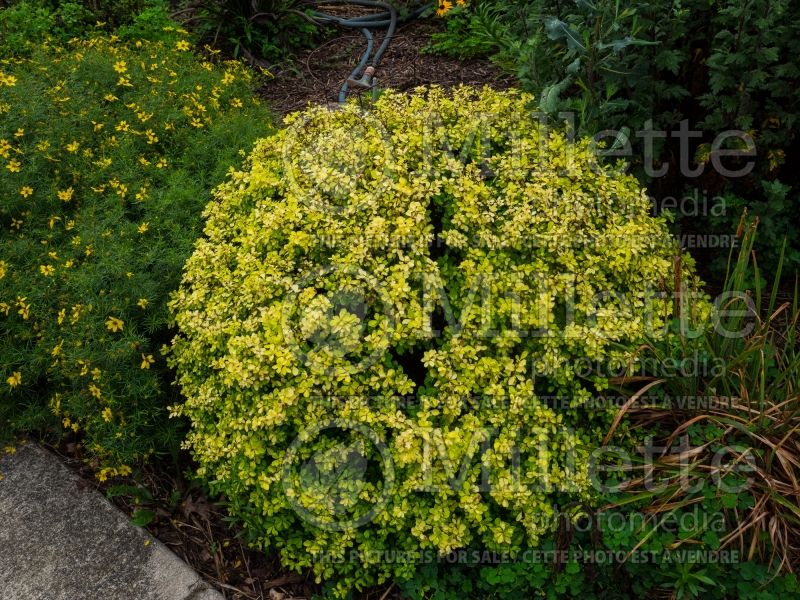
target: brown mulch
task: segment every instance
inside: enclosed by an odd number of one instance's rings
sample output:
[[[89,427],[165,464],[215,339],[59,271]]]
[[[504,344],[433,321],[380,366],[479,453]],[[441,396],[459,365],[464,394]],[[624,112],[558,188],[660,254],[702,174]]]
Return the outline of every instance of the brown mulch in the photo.
[[[514,78],[485,59],[461,59],[427,53],[423,51],[430,43],[430,37],[441,25],[433,20],[415,20],[399,27],[382,60],[376,75],[377,88],[392,88],[403,91],[419,86],[436,84],[446,88],[461,84],[488,85],[501,90],[514,84]],[[273,72],[273,77],[265,82],[259,93],[281,115],[305,108],[309,104],[326,104],[337,100],[340,86],[358,62],[365,48],[365,38],[357,31],[338,29],[334,37],[312,49],[298,54],[292,65]],[[382,33],[375,33],[375,49],[381,43]]]

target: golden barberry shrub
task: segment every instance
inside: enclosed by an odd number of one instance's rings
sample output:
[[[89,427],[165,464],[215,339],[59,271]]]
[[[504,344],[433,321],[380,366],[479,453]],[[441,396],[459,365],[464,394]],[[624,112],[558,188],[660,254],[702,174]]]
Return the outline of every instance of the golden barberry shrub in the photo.
[[[593,397],[608,386],[602,368],[625,363],[647,331],[658,331],[671,317],[676,249],[661,218],[651,218],[646,193],[618,167],[601,166],[588,140],[569,142],[562,130],[545,127],[529,109],[532,98],[519,93],[459,88],[449,94],[436,88],[405,94],[388,91],[367,109],[314,107],[286,118],[286,128],[257,144],[244,171],[233,173],[206,208],[206,233],[197,243],[172,306],[178,331],[170,356],[186,401],[172,409],[192,422],[187,443],[212,489],[224,495],[256,546],[278,550],[286,566],[312,569],[319,578],[334,578],[341,593],[414,573],[414,559],[470,547],[517,554],[551,531],[556,508],[572,501],[592,501],[588,463],[615,410],[597,405]],[[686,258],[682,280],[693,281]],[[593,364],[588,376],[576,364]]]

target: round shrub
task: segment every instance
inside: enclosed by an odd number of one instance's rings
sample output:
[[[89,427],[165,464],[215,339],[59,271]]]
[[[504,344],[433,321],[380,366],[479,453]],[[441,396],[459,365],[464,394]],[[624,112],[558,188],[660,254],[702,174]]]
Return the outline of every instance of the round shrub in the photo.
[[[462,87],[449,94],[435,88],[406,95],[386,91],[369,110],[315,108],[287,117],[285,129],[257,143],[247,167],[218,188],[204,215],[208,221],[171,304],[179,331],[170,356],[186,401],[173,409],[192,421],[187,443],[212,489],[225,495],[256,546],[278,549],[285,564],[297,569],[312,567],[318,578],[337,577],[339,592],[413,574],[415,560],[470,547],[517,554],[551,531],[557,507],[592,499],[588,464],[615,411],[593,401],[607,385],[603,369],[628,362],[631,347],[671,319],[676,248],[662,219],[649,217],[649,200],[630,175],[598,163],[588,141],[569,143],[561,130],[545,128],[529,110],[530,96]]]
[[[184,35],[173,25],[167,41],[121,43],[117,38],[97,38],[35,49],[29,58],[0,62],[0,436],[44,428],[78,434],[87,454],[101,459],[100,478],[122,472],[155,450],[178,451],[180,436],[177,420],[169,420],[166,408],[176,395],[159,348],[170,339],[166,301],[179,284],[181,269],[203,224],[200,216],[208,195],[255,139],[269,131],[269,111],[251,99],[250,73],[238,63],[211,64],[192,55]]]

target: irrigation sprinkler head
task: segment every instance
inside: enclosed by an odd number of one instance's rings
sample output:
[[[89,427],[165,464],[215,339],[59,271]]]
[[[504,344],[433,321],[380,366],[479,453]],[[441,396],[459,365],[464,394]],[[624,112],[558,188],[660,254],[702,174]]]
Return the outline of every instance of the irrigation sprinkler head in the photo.
[[[360,79],[356,79],[350,78],[347,81],[348,85],[356,87],[368,88],[372,88],[374,86],[373,77],[376,71],[375,66],[369,66],[365,69],[364,73]]]

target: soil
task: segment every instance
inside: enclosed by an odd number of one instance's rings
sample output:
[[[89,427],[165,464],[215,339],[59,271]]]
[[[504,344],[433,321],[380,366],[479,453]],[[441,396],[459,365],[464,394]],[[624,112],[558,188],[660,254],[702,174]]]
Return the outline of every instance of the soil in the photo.
[[[438,85],[447,88],[462,84],[487,85],[500,90],[514,85],[514,78],[485,59],[463,59],[432,54],[426,51],[433,33],[438,31],[437,22],[428,20],[415,20],[399,27],[381,62],[375,77],[377,88],[392,88],[403,91],[426,85]],[[258,93],[281,115],[305,108],[309,104],[322,104],[336,102],[341,85],[358,62],[365,48],[365,38],[358,32],[341,30],[334,37],[312,49],[299,53],[291,64],[273,72],[274,77],[266,82]],[[380,44],[382,34],[376,33],[375,48]]]

